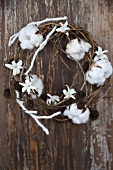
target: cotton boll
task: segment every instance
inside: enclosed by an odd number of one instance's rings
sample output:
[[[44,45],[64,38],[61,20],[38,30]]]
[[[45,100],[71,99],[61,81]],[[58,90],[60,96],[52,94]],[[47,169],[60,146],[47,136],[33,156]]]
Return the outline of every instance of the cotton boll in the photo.
[[[25,35],[29,37],[34,34],[38,31],[39,31],[38,27],[34,25],[26,25],[28,26],[24,27],[25,28],[24,31]]]
[[[32,34],[30,37],[30,42],[36,47],[37,47],[41,44],[43,40],[43,36],[40,34]]]
[[[99,68],[100,67],[93,66],[92,69],[87,71],[86,76],[86,80],[90,83],[92,84],[103,85],[103,84],[105,80],[104,76],[104,72],[103,69]]]
[[[100,66],[104,71],[104,77],[106,78],[110,77],[113,71],[112,65],[111,64],[108,60],[104,59],[102,60],[100,60],[95,63],[95,65]]]
[[[80,40],[80,43],[77,38],[72,40],[67,44],[66,49],[67,57],[72,59],[72,58],[79,61],[85,56],[85,52],[88,52],[91,47],[91,45],[83,40]]]
[[[72,40],[67,44],[66,48],[66,52],[71,55],[71,54],[80,52],[81,50],[81,48],[80,43],[79,43],[77,38]]]
[[[21,29],[18,36],[19,40],[21,43],[20,45],[22,49],[27,49],[31,50],[35,47],[37,47],[41,44],[43,40],[43,36],[40,34],[36,34],[36,32],[40,29],[36,28],[38,27],[33,25],[29,25]]]
[[[23,40],[20,44],[21,48],[23,49],[27,49],[32,50],[34,47],[30,42],[29,40]]]
[[[90,112],[88,108],[87,107],[86,111],[79,115],[78,119],[82,122],[80,123],[86,123],[89,119]]]

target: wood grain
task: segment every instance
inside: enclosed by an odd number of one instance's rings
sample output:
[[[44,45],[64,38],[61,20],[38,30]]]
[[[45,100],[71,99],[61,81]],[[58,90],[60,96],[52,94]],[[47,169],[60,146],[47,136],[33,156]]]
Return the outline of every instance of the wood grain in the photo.
[[[0,139],[0,170],[113,170],[113,161],[112,163],[113,155],[113,85],[109,92],[102,100],[98,102],[97,107],[100,112],[100,116],[98,120],[87,124],[78,126],[73,124],[69,121],[63,123],[59,123],[54,120],[43,121],[44,125],[50,130],[50,135],[46,136],[43,131],[39,128],[31,118],[19,110],[12,96],[10,100],[4,99],[3,95],[2,95],[4,88],[8,87],[8,72],[3,65],[9,57],[10,59],[13,54],[13,49],[9,52],[7,44],[9,36],[17,32],[30,21],[37,21],[49,17],[68,16],[70,24],[78,24],[88,30],[93,36],[96,41],[105,49],[109,49],[109,58],[113,65],[113,0],[94,0],[96,1],[88,0],[44,0],[5,0],[0,2],[0,74]],[[49,52],[48,54],[46,49],[40,54],[44,57],[37,59],[36,69],[44,79],[47,67],[43,64],[48,62]],[[58,75],[54,91],[62,89],[62,82],[65,72],[61,71],[61,76]],[[69,73],[66,72],[65,81],[70,82]],[[58,70],[60,63],[56,62],[56,67]],[[111,85],[113,82],[113,77],[111,80]],[[101,97],[104,93],[103,91],[100,95]],[[48,59],[41,59],[45,57]]]

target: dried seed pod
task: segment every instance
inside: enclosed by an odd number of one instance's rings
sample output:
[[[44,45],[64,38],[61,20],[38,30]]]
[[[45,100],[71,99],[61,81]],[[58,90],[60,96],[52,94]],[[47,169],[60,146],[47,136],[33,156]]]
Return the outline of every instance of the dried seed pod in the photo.
[[[15,90],[19,91],[20,93],[22,91],[22,87],[17,80],[16,82],[15,80],[14,86]]]
[[[78,109],[83,109],[85,105],[86,104],[82,101],[78,103],[77,106]]]
[[[10,89],[8,87],[6,90],[5,88],[3,95],[4,93],[4,97],[9,98],[10,98],[11,92],[10,94]]]
[[[98,119],[99,115],[99,112],[96,110],[90,110],[90,116],[91,120],[94,120]]]
[[[86,96],[85,92],[81,91],[78,91],[76,94],[76,98],[84,98]]]
[[[34,102],[32,100],[28,100],[27,102],[27,106],[30,108],[33,108],[34,106]]]
[[[88,61],[83,64],[83,69],[85,73],[86,73],[89,68],[89,62]]]

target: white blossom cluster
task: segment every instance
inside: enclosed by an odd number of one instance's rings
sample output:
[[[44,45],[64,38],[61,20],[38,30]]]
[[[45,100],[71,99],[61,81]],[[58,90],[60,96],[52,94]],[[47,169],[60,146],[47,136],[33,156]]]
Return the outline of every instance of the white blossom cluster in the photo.
[[[78,110],[77,105],[78,104],[74,103],[72,104],[70,105],[72,106],[68,106],[66,110],[65,110],[63,114],[64,116],[68,116],[69,120],[70,118],[74,124],[79,124],[86,123],[89,119],[90,112],[88,108],[83,112],[83,109],[79,109]]]
[[[72,99],[76,99],[75,98],[74,94],[76,93],[75,89],[71,88],[70,89],[68,85],[66,85],[67,89],[68,90],[64,89],[63,92],[64,96],[64,100],[72,98]],[[46,103],[47,105],[56,104],[60,102],[60,97],[57,95],[53,95],[47,94],[48,98],[49,97],[46,101]]]
[[[91,47],[91,45],[87,42],[83,41],[85,40],[80,39],[80,42],[77,38],[72,40],[67,44],[66,49],[67,57],[73,59],[80,61],[85,56],[85,52],[88,52]]]
[[[37,99],[36,98],[41,96],[43,88],[44,88],[44,86],[41,79],[40,78],[39,79],[37,75],[33,74],[34,75],[30,75],[30,78],[27,74],[26,78],[25,83],[18,83],[23,86],[22,91],[23,92],[27,91],[28,95],[29,93],[33,99]],[[36,96],[35,90],[38,94]]]
[[[86,123],[89,119],[90,112],[88,108],[84,111],[82,110],[84,109],[79,109],[78,110],[77,105],[78,104],[74,103],[72,104],[66,108],[63,114],[64,116],[68,116],[69,120],[70,118],[74,124],[77,124]],[[64,97],[64,99],[68,99],[71,98],[75,100],[75,98],[74,94],[76,93],[75,89],[72,89],[68,87],[70,86],[66,85],[67,86],[67,90],[64,89],[63,91]],[[50,105],[52,104],[56,104],[60,102],[60,97],[56,95],[53,95],[53,96],[49,94],[46,95],[49,97],[46,101],[47,104]]]
[[[103,54],[106,52],[107,52],[107,50],[103,51],[102,52],[102,48],[98,46],[98,51],[94,52],[96,53],[95,59],[94,57],[94,62],[90,70],[87,71],[86,76],[86,80],[91,84],[96,84],[97,86],[97,87],[104,84],[105,80],[110,77],[113,71],[112,65],[111,64],[108,59],[107,55]]]

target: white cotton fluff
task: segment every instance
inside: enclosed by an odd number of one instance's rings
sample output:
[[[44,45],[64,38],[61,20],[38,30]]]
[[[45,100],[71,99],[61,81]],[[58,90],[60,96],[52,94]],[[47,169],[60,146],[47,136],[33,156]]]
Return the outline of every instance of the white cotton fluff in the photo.
[[[27,49],[31,50],[35,47],[37,47],[41,44],[43,40],[43,36],[40,34],[36,34],[36,32],[40,29],[36,28],[38,27],[33,25],[29,25],[25,27],[20,30],[18,36],[20,43],[21,41],[20,45],[22,49]]]
[[[83,112],[81,111],[83,111],[81,108],[81,110],[77,108],[77,107],[76,103],[72,104],[71,105],[71,106],[65,110],[63,114],[64,116],[68,116],[69,120],[70,118],[74,124],[77,124],[86,123],[89,119],[90,112],[88,108]]]
[[[39,79],[37,75],[33,74],[32,76],[31,74],[30,81],[31,81],[33,86],[37,88],[35,89],[38,93],[38,97],[40,97],[42,93],[42,91],[44,87],[44,86],[41,79],[40,78]],[[38,98],[37,97],[35,94],[31,93],[31,97],[34,99]],[[27,77],[26,75],[26,79],[29,79],[28,75]]]
[[[96,84],[97,86],[97,87],[104,84],[104,83],[106,79],[106,78],[110,77],[113,71],[111,64],[108,60],[104,59],[100,60],[98,60],[91,69],[92,70],[88,70],[86,74],[86,80],[91,84]]]
[[[73,117],[72,121],[75,125],[76,124],[86,123],[89,119],[90,112],[88,108],[87,108],[85,112],[81,113],[78,117]]]
[[[113,71],[113,69],[111,63],[110,64],[109,60],[103,59],[104,60],[100,60],[95,63],[96,66],[99,66],[103,69],[104,73],[104,77],[107,78],[111,76]]]
[[[80,61],[84,56],[86,51],[87,53],[91,47],[91,45],[87,42],[83,41],[85,40],[80,40],[80,43],[77,38],[72,40],[67,44],[66,49],[67,57],[73,59]]]
[[[86,76],[86,80],[91,84],[97,84],[97,86],[102,85],[104,84],[105,80],[104,76],[104,72],[103,69],[99,68],[100,67],[93,66],[92,69],[87,71]]]

